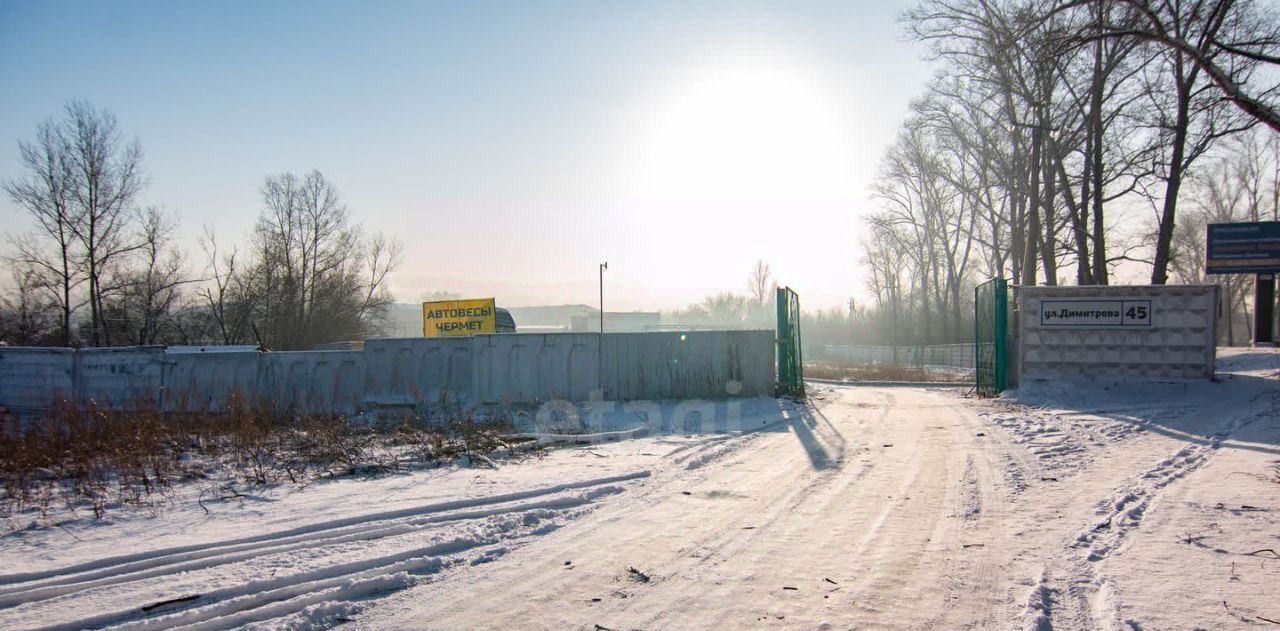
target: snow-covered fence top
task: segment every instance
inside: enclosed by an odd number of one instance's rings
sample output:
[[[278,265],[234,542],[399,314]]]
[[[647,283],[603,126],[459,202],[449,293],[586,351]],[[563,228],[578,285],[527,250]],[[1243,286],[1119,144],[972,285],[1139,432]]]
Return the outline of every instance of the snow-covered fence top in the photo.
[[[611,400],[715,398],[770,395],[774,384],[774,340],[772,331],[694,331],[604,334],[505,334],[452,338],[369,339],[362,350],[288,352],[260,352],[251,349],[210,347],[204,352],[187,348],[141,347],[83,350],[0,347],[0,406],[24,415],[47,408],[59,399],[96,402],[105,406],[156,405],[169,410],[220,410],[234,393],[286,409],[352,413],[372,408],[403,407],[440,401],[530,403],[559,399],[582,401],[598,396]]]
[[[1162,379],[1210,378],[1214,377],[1217,303],[1217,285],[1169,285],[1161,286],[1015,287],[1017,299],[1018,374],[1023,380],[1063,376],[1119,376]]]

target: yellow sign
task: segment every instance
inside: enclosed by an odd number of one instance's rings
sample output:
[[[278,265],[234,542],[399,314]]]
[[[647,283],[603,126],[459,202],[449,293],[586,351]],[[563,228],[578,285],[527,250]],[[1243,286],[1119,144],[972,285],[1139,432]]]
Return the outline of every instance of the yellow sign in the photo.
[[[451,336],[461,336],[496,332],[495,298],[473,299],[423,302],[424,336],[430,337]]]

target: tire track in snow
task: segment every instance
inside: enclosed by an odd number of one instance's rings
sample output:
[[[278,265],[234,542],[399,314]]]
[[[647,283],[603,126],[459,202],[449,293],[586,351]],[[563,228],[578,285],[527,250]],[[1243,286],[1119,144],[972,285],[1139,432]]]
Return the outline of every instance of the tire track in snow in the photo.
[[[371,558],[311,569],[276,578],[252,581],[225,588],[203,591],[193,598],[147,611],[131,603],[87,618],[50,625],[47,629],[74,629],[126,624],[127,628],[152,629],[192,623],[209,624],[220,617],[237,616],[232,626],[277,617],[260,612],[250,617],[241,614],[268,605],[291,614],[329,599],[316,595],[321,592],[362,594],[370,591],[387,590],[387,583],[375,580],[393,573],[430,574],[461,561],[456,556],[482,550],[471,562],[482,562],[505,553],[504,541],[539,535],[559,527],[556,518],[572,519],[590,510],[585,505],[602,496],[623,491],[613,483],[649,477],[648,470],[630,474],[575,482],[515,493],[421,506],[360,517],[335,520],[280,532],[200,546],[187,546],[117,557],[39,573],[43,578],[19,584],[12,575],[5,577],[11,586],[2,598],[11,607],[24,603],[32,604],[6,617],[38,621],[39,615],[29,607],[89,590],[100,592],[147,579],[186,578],[195,573],[268,555],[287,553],[308,548],[322,549],[353,541],[367,541],[416,532],[436,524],[469,519],[496,518],[470,536]],[[574,490],[584,492],[532,502],[512,503],[522,499],[546,497]],[[357,520],[379,520],[373,525],[349,526]],[[459,509],[482,507],[471,512]]]
[[[997,609],[993,606],[973,608],[973,602],[997,603],[1003,595],[998,587],[1002,573],[993,534],[1003,531],[1004,516],[1002,491],[997,482],[1002,476],[997,455],[989,451],[987,441],[980,435],[986,421],[957,410],[936,414],[924,429],[923,441],[946,445],[941,462],[922,461],[917,467],[921,470],[920,481],[923,485],[936,484],[943,488],[943,494],[932,515],[919,520],[921,526],[933,521],[924,541],[917,539],[919,553],[906,573],[914,578],[911,583],[902,582],[901,593],[921,592],[921,584],[936,585],[935,607],[910,624],[910,628],[963,630],[968,631],[991,629],[997,624]],[[910,497],[915,498],[918,491],[910,491]]]
[[[1141,526],[1144,516],[1165,488],[1202,468],[1232,434],[1259,418],[1258,413],[1246,412],[1224,420],[1211,434],[1189,437],[1192,441],[1145,470],[1136,474],[1097,504],[1097,518],[1091,525],[1076,533],[1064,547],[1066,551],[1081,550],[1083,554],[1073,555],[1064,561],[1060,588],[1050,585],[1049,568],[1043,569],[1027,598],[1021,628],[1040,631],[1054,629],[1054,618],[1070,617],[1075,629],[1131,629],[1130,621],[1121,620],[1114,582],[1099,571],[1099,565],[1121,546],[1129,535]],[[1227,403],[1214,413],[1224,412],[1234,403]],[[1127,438],[1123,432],[1117,439]]]
[[[190,545],[106,558],[45,571],[0,575],[0,585],[10,586],[0,589],[0,603],[6,602],[3,597],[32,588],[20,584],[41,581],[40,587],[81,581],[180,562],[301,541],[307,541],[322,533],[332,537],[350,536],[387,527],[385,522],[488,505],[496,505],[574,490],[649,477],[650,471],[640,471],[629,474],[592,479],[506,494],[438,503],[323,522],[283,531],[207,544]]]
[[[460,538],[434,545],[305,572],[276,579],[264,579],[210,591],[182,604],[184,608],[175,612],[171,610],[152,616],[136,608],[109,612],[60,624],[43,627],[42,631],[64,631],[111,626],[120,629],[146,631],[183,627],[203,623],[198,628],[218,628],[250,622],[244,618],[255,617],[259,621],[298,611],[307,606],[333,598],[311,598],[318,593],[400,573],[415,575],[431,574],[458,563],[457,556],[470,551],[495,545],[523,534],[499,531],[478,536]],[[271,604],[270,615],[249,616],[245,613],[265,606]],[[229,616],[236,616],[235,621],[216,621]]]
[[[758,438],[785,425],[795,423],[801,409],[792,407],[781,410],[777,418],[766,422],[760,426],[724,434],[710,436],[698,441],[679,446],[665,455],[677,464],[684,464],[686,469],[691,470],[699,468],[740,450]]]
[[[1221,423],[1213,433],[1197,438],[1204,442],[1191,442],[1137,475],[1098,504],[1098,513],[1101,519],[1079,533],[1072,547],[1088,549],[1087,560],[1095,562],[1104,559],[1121,544],[1127,535],[1141,524],[1142,518],[1163,489],[1202,468],[1232,434],[1259,418],[1257,413],[1246,413]]]
[[[357,529],[334,536],[316,538],[298,537],[277,545],[251,544],[234,549],[200,555],[195,553],[151,559],[143,562],[94,571],[88,576],[75,575],[24,589],[15,589],[0,595],[0,609],[106,586],[123,584],[160,576],[202,570],[270,555],[355,542],[366,542],[413,533],[437,524],[458,521],[479,519],[496,515],[544,510],[562,510],[583,505],[603,495],[623,491],[620,486],[602,486],[587,492],[550,500],[420,518],[382,527]],[[129,565],[143,565],[140,570]]]
[[[663,569],[662,584],[673,577],[710,577],[733,571],[725,568],[745,556],[761,556],[765,559],[781,559],[782,555],[766,552],[796,544],[802,539],[788,521],[801,511],[821,514],[832,505],[845,501],[845,492],[865,475],[870,468],[868,462],[846,463],[845,458],[852,448],[836,447],[838,432],[833,435],[829,420],[818,420],[816,412],[811,411],[813,424],[808,427],[815,440],[831,441],[828,467],[814,470],[807,456],[797,456],[796,450],[802,450],[793,431],[770,434],[758,431],[747,436],[761,439],[740,444],[744,449],[730,463],[708,462],[707,468],[687,467],[677,475],[720,479],[722,486],[771,489],[778,492],[757,496],[768,499],[762,504],[743,505],[743,515],[751,515],[748,519],[727,519],[734,527],[708,530],[700,536],[686,541],[680,554]],[[736,583],[711,580],[713,585],[706,585],[704,590],[681,590],[667,595],[671,602],[645,619],[642,628],[707,627],[709,623],[694,624],[671,617],[673,612],[699,607],[698,603],[713,598]],[[875,407],[875,421],[861,421],[879,426],[892,408],[893,396],[884,393],[885,405]],[[805,412],[792,410],[782,419],[766,426],[807,422]],[[824,407],[822,403],[810,400],[811,409]],[[603,626],[615,626],[605,617]],[[712,628],[733,628],[719,623]],[[732,474],[733,485],[724,474]],[[749,528],[739,527],[743,523],[750,524]]]

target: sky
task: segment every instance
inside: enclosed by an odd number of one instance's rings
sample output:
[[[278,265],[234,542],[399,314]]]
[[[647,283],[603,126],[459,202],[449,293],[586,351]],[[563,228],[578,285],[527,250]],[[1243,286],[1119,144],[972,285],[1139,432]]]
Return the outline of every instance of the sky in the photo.
[[[606,261],[605,300],[610,311],[682,308],[714,291],[743,291],[755,260],[766,260],[779,283],[797,289],[806,308],[833,306],[868,296],[859,266],[862,215],[875,207],[869,192],[878,162],[931,73],[922,45],[906,40],[897,18],[908,2],[202,2],[0,1],[0,181],[20,177],[17,144],[74,98],[114,112],[125,135],[142,143],[148,185],[138,202],[162,207],[180,216],[179,238],[194,274],[205,270],[197,239],[207,226],[225,243],[244,242],[262,206],[259,189],[268,175],[317,169],[339,188],[357,223],[402,240],[406,257],[390,283],[398,301],[412,302],[435,290],[496,297],[501,306],[597,302],[598,263]],[[0,199],[0,231],[23,232],[30,221],[8,197]]]

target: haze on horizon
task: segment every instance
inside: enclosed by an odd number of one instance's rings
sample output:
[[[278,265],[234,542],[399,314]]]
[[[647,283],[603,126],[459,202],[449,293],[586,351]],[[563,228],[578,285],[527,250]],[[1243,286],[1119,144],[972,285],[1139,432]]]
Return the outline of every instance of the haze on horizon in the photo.
[[[196,240],[207,225],[226,241],[244,241],[262,205],[258,191],[267,175],[318,169],[341,190],[355,221],[403,240],[406,256],[390,285],[397,300],[410,303],[435,290],[495,296],[506,306],[596,302],[597,264],[607,260],[606,299],[609,310],[680,308],[720,290],[743,292],[752,263],[765,259],[779,282],[796,287],[808,308],[836,305],[867,295],[858,265],[859,216],[873,204],[868,191],[879,159],[930,73],[919,48],[904,40],[895,17],[908,3],[490,3],[485,5],[304,3],[0,2],[0,129],[0,180],[19,176],[17,144],[74,98],[114,112],[126,137],[140,140],[149,184],[139,199],[180,214],[180,244],[196,274],[204,265]],[[7,231],[27,224],[27,214],[6,197],[0,200],[0,217]]]

